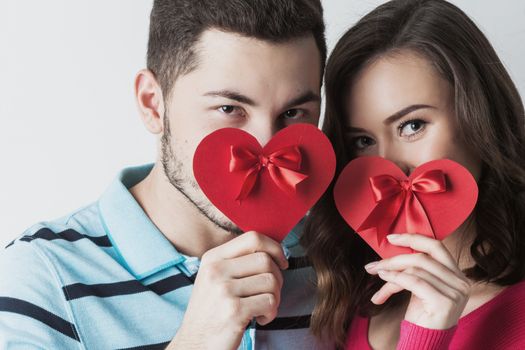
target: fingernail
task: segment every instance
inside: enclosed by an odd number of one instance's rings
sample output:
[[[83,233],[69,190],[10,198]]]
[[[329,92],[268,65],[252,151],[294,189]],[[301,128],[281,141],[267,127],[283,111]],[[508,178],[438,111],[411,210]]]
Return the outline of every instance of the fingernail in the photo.
[[[372,303],[376,304],[378,301],[378,294],[380,293],[376,292],[371,298],[372,299],[370,299]]]
[[[374,268],[379,262],[377,261],[373,262],[372,262],[364,266],[366,267],[363,267],[367,270],[370,270]]]
[[[384,270],[381,270],[377,271],[377,272],[380,277],[382,276],[386,276],[390,273],[388,271]]]
[[[399,234],[389,234],[391,235],[387,235],[387,239],[390,241],[394,241],[399,239],[402,236]]]
[[[289,265],[289,259],[291,256],[291,254],[289,250],[283,245],[281,245],[283,252],[284,258],[283,262],[284,261],[282,269],[288,269]]]

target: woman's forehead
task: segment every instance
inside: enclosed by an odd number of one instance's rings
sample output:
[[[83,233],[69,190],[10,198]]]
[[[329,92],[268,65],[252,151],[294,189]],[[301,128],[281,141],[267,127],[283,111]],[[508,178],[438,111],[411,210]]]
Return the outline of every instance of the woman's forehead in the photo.
[[[447,108],[450,103],[451,89],[450,84],[440,76],[429,61],[419,55],[407,53],[380,57],[363,68],[349,86],[348,94],[345,98],[346,113],[353,118],[379,116],[385,118],[411,105],[429,105],[438,108]]]

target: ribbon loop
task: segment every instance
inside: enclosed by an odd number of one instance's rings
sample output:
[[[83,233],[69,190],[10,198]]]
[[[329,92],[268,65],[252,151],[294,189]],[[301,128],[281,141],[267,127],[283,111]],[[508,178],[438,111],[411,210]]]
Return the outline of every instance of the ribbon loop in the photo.
[[[404,216],[408,232],[419,233],[431,237],[436,238],[427,215],[423,206],[415,193],[432,194],[446,192],[446,180],[444,172],[440,170],[429,170],[408,181],[401,181],[390,175],[379,175],[371,177],[369,180],[372,193],[374,199],[377,204],[361,225],[359,226],[358,231],[362,231],[371,228],[376,228],[377,232],[378,245],[382,244],[389,233],[393,233],[392,231],[400,217]]]
[[[282,191],[291,195],[295,193],[297,185],[308,177],[308,176],[298,171],[301,169],[302,156],[298,146],[291,146],[285,147],[269,154],[256,154],[245,148],[231,145],[231,154],[229,168],[229,172],[244,171],[245,175],[240,186],[240,191],[235,200],[240,200],[244,199],[250,194],[256,183],[260,172],[266,167],[272,180]]]

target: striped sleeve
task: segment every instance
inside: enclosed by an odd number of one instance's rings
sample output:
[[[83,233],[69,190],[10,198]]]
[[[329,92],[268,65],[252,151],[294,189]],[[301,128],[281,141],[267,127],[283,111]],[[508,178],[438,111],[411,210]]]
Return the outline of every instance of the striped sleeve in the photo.
[[[81,342],[61,289],[61,285],[55,271],[43,253],[29,241],[17,240],[0,251],[0,349],[81,349]]]

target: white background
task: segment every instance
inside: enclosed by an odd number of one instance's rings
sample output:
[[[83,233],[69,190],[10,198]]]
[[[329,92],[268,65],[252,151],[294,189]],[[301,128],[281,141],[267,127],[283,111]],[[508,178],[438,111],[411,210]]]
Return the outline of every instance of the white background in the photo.
[[[56,218],[97,199],[122,167],[154,161],[156,153],[154,139],[142,126],[136,110],[132,87],[135,73],[145,65],[149,12],[152,0],[0,0],[0,247],[5,244],[29,226],[39,221]],[[487,35],[505,64],[523,96],[525,87],[525,1],[458,0],[453,2],[469,14]],[[344,0],[324,0],[328,44],[331,49],[339,36],[360,17],[384,1]]]

